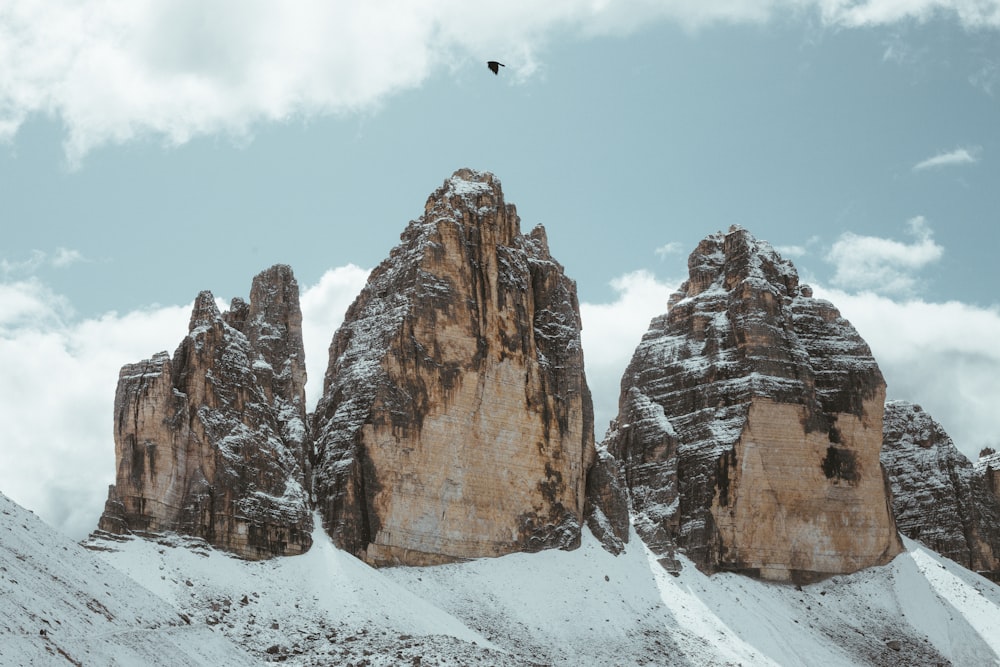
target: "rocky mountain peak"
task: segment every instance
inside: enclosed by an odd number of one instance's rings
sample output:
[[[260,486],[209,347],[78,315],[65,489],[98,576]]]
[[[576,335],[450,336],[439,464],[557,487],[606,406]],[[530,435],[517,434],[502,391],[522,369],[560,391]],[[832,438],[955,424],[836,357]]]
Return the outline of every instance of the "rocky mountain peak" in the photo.
[[[248,559],[303,552],[310,545],[311,518],[308,501],[308,436],[304,405],[304,356],[297,286],[288,267],[274,267],[255,278],[250,303],[234,298],[232,310],[221,314],[210,291],[201,292],[194,302],[188,335],[182,340],[172,359],[165,351],[122,369],[116,393],[114,426],[117,474],[98,527],[109,532],[172,531],[196,536]]]
[[[509,243],[520,231],[517,225],[511,226],[511,222],[518,222],[514,207],[505,203],[500,180],[491,173],[462,168],[453,173],[435,192],[430,195],[425,205],[424,221],[433,224],[441,217],[451,217],[457,215],[464,224],[477,224],[486,222],[502,226],[502,239]]]
[[[791,262],[780,257],[770,244],[758,240],[745,229],[737,225],[732,225],[727,233],[720,232],[707,236],[690,255],[688,260],[689,276],[686,286],[672,296],[676,301],[694,297],[712,288],[730,292],[743,282],[748,282],[781,298],[798,295],[798,274]]]
[[[189,322],[189,332],[193,332],[197,329],[212,327],[222,320],[221,313],[215,301],[215,298],[211,291],[205,290],[199,293],[195,300],[191,316]]]
[[[464,169],[458,171],[429,197],[423,216],[406,227],[400,243],[374,271],[334,337],[322,395],[313,418],[317,454],[316,493],[326,529],[339,545],[373,564],[426,564],[578,544],[584,515],[587,474],[595,460],[592,404],[584,373],[576,286],[549,254],[543,229],[523,236],[515,207],[505,203],[498,179],[491,174]]]
[[[889,560],[901,547],[888,506],[888,490],[879,460],[885,383],[867,345],[833,306],[799,284],[796,269],[769,245],[739,227],[705,237],[689,258],[689,278],[669,300],[668,312],[653,319],[623,377],[619,414],[606,442],[610,452],[622,461],[632,498],[636,528],[671,568],[674,548],[681,548],[705,571],[736,570],[778,580],[802,580],[851,571]]]

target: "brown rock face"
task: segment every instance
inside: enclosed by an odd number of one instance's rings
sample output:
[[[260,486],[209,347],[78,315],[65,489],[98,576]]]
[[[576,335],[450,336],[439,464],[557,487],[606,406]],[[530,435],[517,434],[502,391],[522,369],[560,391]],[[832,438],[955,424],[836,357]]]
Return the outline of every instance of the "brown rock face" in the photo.
[[[671,298],[667,314],[654,318],[623,377],[619,415],[606,443],[610,453],[622,461],[632,498],[635,527],[668,568],[675,567],[674,548],[679,548],[704,571],[733,570],[779,581],[805,581],[887,562],[902,549],[889,506],[890,494],[879,459],[885,384],[866,344],[830,303],[812,298],[811,289],[800,285],[793,266],[741,228],[705,238],[689,258],[690,277]]]
[[[289,266],[275,266],[255,277],[249,303],[235,298],[228,313],[220,313],[210,292],[202,292],[195,303],[188,334],[171,359],[165,351],[121,370],[115,403],[115,440],[117,475],[98,527],[117,534],[132,531],[175,531],[204,538],[212,544],[248,559],[300,553],[309,548],[311,527],[306,464],[309,447],[304,408],[305,375],[298,288]]]
[[[1000,502],[1000,454],[992,448],[985,448],[980,453],[980,457],[976,464],[976,470],[984,477],[987,487],[993,496]]]
[[[882,458],[892,484],[894,513],[900,532],[968,568],[996,580],[1000,580],[1000,502],[990,491],[984,467],[975,467],[956,447],[941,425],[917,405],[901,401],[893,401],[886,404]]]
[[[602,544],[606,550],[616,555],[624,552],[625,546],[628,542],[630,521],[628,492],[619,463],[604,447],[597,449],[597,457],[587,476],[585,513],[588,526],[592,533]]]
[[[424,565],[477,557],[578,545],[584,513],[585,477],[595,458],[592,407],[579,340],[580,323],[575,285],[550,255],[542,228],[522,236],[514,206],[505,204],[498,180],[489,174],[460,169],[428,199],[423,217],[408,226],[389,258],[375,269],[332,340],[323,394],[313,418],[317,452],[315,492],[327,531],[339,545],[373,564]]]

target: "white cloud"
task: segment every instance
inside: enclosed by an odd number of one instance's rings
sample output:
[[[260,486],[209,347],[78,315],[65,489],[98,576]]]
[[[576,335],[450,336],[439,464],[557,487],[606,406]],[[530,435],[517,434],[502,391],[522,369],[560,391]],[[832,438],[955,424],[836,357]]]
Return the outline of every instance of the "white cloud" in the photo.
[[[820,7],[823,18],[827,22],[846,27],[861,27],[894,24],[906,20],[928,21],[938,17],[956,18],[964,26],[971,28],[995,28],[1000,25],[1000,3],[993,0],[820,0],[815,4]]]
[[[18,260],[11,260],[6,258],[0,259],[0,277],[9,278],[30,276],[35,274],[44,267],[48,266],[61,269],[76,263],[88,261],[79,251],[62,247],[58,247],[52,254],[37,249],[33,250],[26,259]]]
[[[82,253],[76,250],[59,247],[50,261],[52,265],[57,268],[64,268],[76,263],[86,261]]]
[[[980,89],[988,95],[992,97],[996,88],[1000,85],[1000,63],[988,60],[984,60],[982,66],[969,77],[969,83]]]
[[[654,253],[662,259],[665,259],[669,256],[682,254],[683,250],[683,247],[680,242],[674,241],[665,244],[655,249]]]
[[[581,336],[584,351],[587,379],[593,396],[595,416],[595,435],[598,441],[602,440],[610,420],[617,417],[621,378],[652,318],[667,311],[668,297],[679,287],[680,281],[669,283],[660,282],[648,271],[636,271],[614,279],[611,284],[617,295],[612,303],[580,303],[583,328]]]
[[[778,246],[774,248],[783,258],[800,257],[807,255],[808,251],[805,246],[795,245],[787,245],[785,246]]]
[[[119,368],[124,364],[146,358],[161,350],[173,350],[186,330],[191,306],[163,308],[120,315],[111,312],[95,319],[73,322],[68,302],[35,281],[0,284],[0,414],[4,434],[0,444],[0,490],[70,536],[80,538],[95,527],[110,483],[114,480],[113,403]]]
[[[303,336],[308,376],[306,390],[308,410],[313,410],[322,393],[324,377],[329,359],[328,350],[334,333],[339,327],[348,308],[360,292],[366,283],[370,270],[352,265],[327,270],[316,285],[303,289],[300,300],[303,317]]]
[[[415,3],[399,0],[270,2],[265,0],[84,0],[72,3],[7,0],[0,9],[0,140],[11,139],[30,115],[56,116],[67,127],[66,156],[74,166],[93,148],[151,136],[174,146],[199,135],[224,134],[245,139],[257,124],[371,109],[401,90],[418,86],[436,70],[456,70],[502,54],[508,65],[507,74],[516,80],[530,76],[538,66],[538,54],[553,36],[624,34],[656,21],[672,21],[691,28],[719,22],[758,23],[793,12],[818,12],[828,25],[867,26],[942,15],[955,16],[969,28],[1000,27],[1000,11],[996,0],[749,0],[675,0],[671,2],[563,0],[542,3],[526,0],[488,3],[446,0]]]
[[[916,272],[940,259],[944,251],[943,247],[934,241],[932,231],[924,218],[919,216],[908,221],[908,233],[915,238],[911,244],[884,238],[858,235],[850,232],[844,233],[833,245],[825,259],[835,265],[836,270],[832,282],[835,286],[849,290],[871,291],[875,293],[891,295],[909,295],[917,285]]]
[[[967,164],[973,164],[978,162],[981,149],[979,146],[968,148],[958,148],[952,151],[938,154],[915,164],[912,169],[915,171]]]
[[[883,53],[882,61],[895,63],[901,65],[913,65],[926,55],[926,49],[917,49],[898,35],[893,35],[887,41],[885,49]]]
[[[0,259],[0,272],[6,277],[31,275],[44,265],[46,258],[46,254],[39,250],[33,250],[28,258],[20,260],[10,260],[6,258]]]
[[[897,300],[873,294],[855,294],[815,287],[815,296],[830,300],[854,326],[870,346],[887,382],[889,398],[907,400],[920,404],[941,423],[960,449],[973,461],[982,447],[1000,443],[995,407],[1000,403],[1000,350],[995,343],[1000,337],[1000,309],[984,308],[958,302],[932,303],[916,300]]]

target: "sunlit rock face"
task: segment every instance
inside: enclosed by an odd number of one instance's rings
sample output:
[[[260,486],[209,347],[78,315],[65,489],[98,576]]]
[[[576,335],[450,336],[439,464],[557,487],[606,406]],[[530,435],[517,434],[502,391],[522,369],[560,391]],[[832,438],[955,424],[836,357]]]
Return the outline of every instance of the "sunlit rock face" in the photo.
[[[811,289],[800,284],[794,266],[748,232],[738,227],[705,238],[689,257],[689,278],[671,298],[666,314],[654,318],[623,377],[618,416],[604,444],[622,462],[631,495],[636,528],[668,569],[677,567],[674,550],[680,549],[704,571],[733,570],[777,581],[807,581],[887,562],[902,549],[891,512],[888,484],[879,460],[885,383],[866,343],[830,303],[813,297]]]
[[[900,532],[968,568],[1000,580],[1000,501],[991,493],[985,472],[987,465],[975,466],[959,451],[941,425],[919,406],[903,401],[892,401],[886,404],[882,458],[892,484],[894,513]]]
[[[301,553],[311,545],[311,516],[308,497],[309,440],[304,405],[305,373],[298,286],[289,267],[278,265],[256,276],[248,303],[237,297],[227,312],[221,314],[210,291],[200,293],[195,303],[188,332],[172,358],[165,352],[121,369],[116,395],[114,428],[117,474],[98,528],[112,533],[173,531],[201,537],[218,547],[250,559]]]
[[[576,285],[550,255],[542,227],[521,235],[516,209],[504,201],[500,183],[492,174],[460,169],[428,198],[423,216],[406,227],[400,243],[373,273],[333,338],[323,394],[312,419],[316,442],[315,492],[326,530],[339,545],[375,565],[422,565],[578,544],[584,515],[586,475],[595,459],[592,404],[584,373]]]

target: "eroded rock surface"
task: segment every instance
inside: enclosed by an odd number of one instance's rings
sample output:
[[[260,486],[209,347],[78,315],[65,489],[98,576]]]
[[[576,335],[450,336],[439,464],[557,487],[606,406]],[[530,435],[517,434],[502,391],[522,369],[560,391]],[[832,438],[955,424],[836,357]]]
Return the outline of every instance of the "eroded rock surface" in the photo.
[[[576,287],[550,255],[542,227],[521,235],[516,208],[505,203],[499,180],[490,174],[460,169],[428,199],[423,216],[406,227],[400,243],[373,273],[333,338],[323,394],[312,420],[317,452],[315,492],[326,529],[339,545],[375,565],[399,564],[420,565],[578,544],[584,515],[586,475],[595,459],[592,404],[584,373]]]
[[[800,284],[794,266],[748,232],[736,227],[705,238],[688,259],[690,277],[670,299],[667,314],[654,318],[623,377],[619,412],[605,445],[623,464],[631,494],[636,528],[668,568],[675,567],[674,550],[680,548],[704,571],[733,570],[780,581],[806,581],[887,562],[902,549],[890,509],[888,484],[879,460],[885,383],[866,343],[830,303],[813,298],[811,289]]]
[[[993,496],[1000,502],[1000,453],[993,448],[984,448],[980,453],[980,457],[975,466],[976,470],[984,477],[987,487]]]
[[[996,580],[1000,579],[1000,502],[990,491],[984,465],[978,469],[959,451],[941,425],[919,406],[905,401],[892,401],[886,404],[882,458],[892,484],[894,513],[900,532],[966,567]]]
[[[116,393],[114,430],[117,472],[98,528],[111,532],[172,531],[202,537],[210,543],[249,559],[301,553],[310,547],[311,517],[308,498],[308,436],[304,402],[305,373],[298,286],[289,267],[278,265],[258,275],[253,282],[249,303],[237,298],[226,313],[220,312],[210,291],[200,293],[195,303],[188,332],[172,358],[165,352],[122,368]]]

